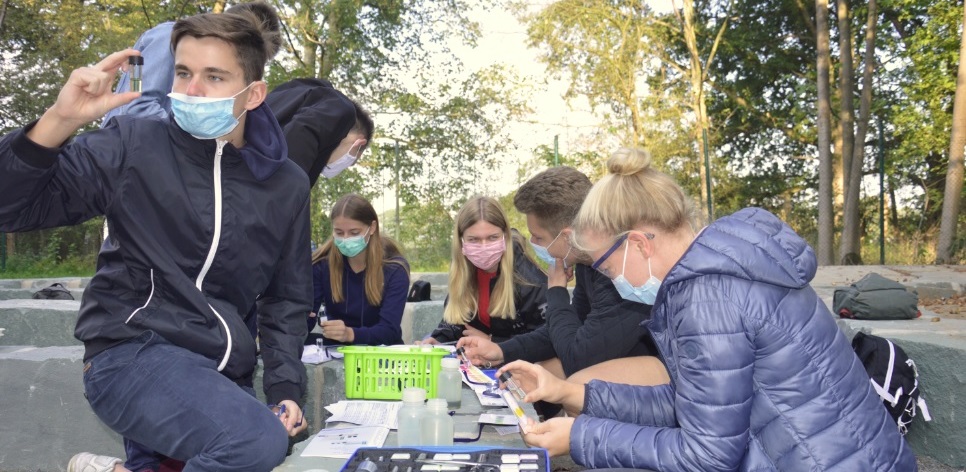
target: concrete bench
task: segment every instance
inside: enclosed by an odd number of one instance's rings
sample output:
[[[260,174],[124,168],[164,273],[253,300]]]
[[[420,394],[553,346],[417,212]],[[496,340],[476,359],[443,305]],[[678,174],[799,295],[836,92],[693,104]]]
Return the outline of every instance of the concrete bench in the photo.
[[[123,456],[120,438],[101,424],[91,411],[84,397],[81,376],[83,347],[72,337],[79,301],[5,300],[0,305],[0,426],[0,471],[64,470],[72,453],[86,450]],[[929,404],[934,421],[926,423],[918,419],[913,422],[908,438],[916,453],[961,468],[966,467],[966,422],[955,420],[966,416],[966,405],[960,399],[966,379],[961,366],[966,364],[966,321],[947,319],[932,323],[933,314],[925,310],[921,319],[897,322],[838,320],[840,328],[850,339],[858,329],[893,339],[916,361],[923,380],[923,393]],[[948,267],[900,268],[864,266],[851,268],[822,267],[812,285],[827,304],[831,305],[834,288],[846,286],[872,271],[914,287],[921,295],[942,296],[966,293],[966,276],[963,271]],[[308,391],[305,406],[306,418],[312,431],[318,430],[325,416],[323,406],[339,400],[344,388],[344,372],[327,364],[307,365]],[[436,327],[442,316],[442,296],[432,301],[407,304],[403,318],[403,340],[408,343],[426,336]],[[426,275],[433,287],[445,287],[445,274]],[[0,287],[23,286],[23,281],[0,281]],[[261,379],[259,370],[254,384],[261,395]],[[55,280],[35,282],[40,289]],[[413,274],[413,280],[423,279],[424,274]]]

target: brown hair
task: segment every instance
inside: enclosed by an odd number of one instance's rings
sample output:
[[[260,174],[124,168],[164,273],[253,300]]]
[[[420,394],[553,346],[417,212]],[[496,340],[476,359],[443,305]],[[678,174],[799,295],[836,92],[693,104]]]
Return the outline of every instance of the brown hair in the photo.
[[[514,197],[514,205],[519,212],[535,217],[551,233],[558,233],[564,228],[572,225],[577,214],[592,185],[586,175],[571,167],[560,166],[548,169],[536,175],[521,186]]]
[[[281,41],[278,27],[280,23],[276,14],[271,7],[260,2],[251,2],[248,8],[233,7],[233,11],[220,14],[208,13],[195,15],[178,20],[172,29],[171,42],[171,50],[175,51],[180,40],[187,35],[196,38],[212,37],[223,41],[234,47],[237,61],[243,70],[245,81],[250,82],[262,79],[266,63],[277,53]],[[267,14],[270,18],[262,16]]]
[[[366,257],[365,291],[368,302],[374,306],[380,305],[383,297],[384,283],[383,264],[390,263],[402,265],[408,271],[408,267],[400,260],[402,253],[400,246],[390,238],[381,236],[377,213],[370,202],[358,194],[350,193],[340,198],[333,207],[329,215],[331,221],[338,217],[344,217],[371,226],[375,221],[375,227],[368,237],[368,242],[364,250]],[[344,257],[334,245],[334,237],[330,237],[313,255],[312,260],[313,264],[326,258],[329,266],[331,295],[335,303],[344,301],[343,279],[342,275],[345,269]]]

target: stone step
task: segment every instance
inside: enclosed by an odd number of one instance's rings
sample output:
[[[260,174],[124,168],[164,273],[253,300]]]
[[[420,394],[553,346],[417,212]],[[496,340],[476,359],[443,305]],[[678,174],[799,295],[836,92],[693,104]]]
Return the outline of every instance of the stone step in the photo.
[[[55,347],[6,347],[0,347],[0,377],[3,381],[0,397],[0,447],[0,471],[64,471],[71,456],[76,452],[91,451],[123,457],[123,447],[119,436],[104,425],[93,413],[84,396],[82,380],[83,346]]]
[[[81,345],[73,335],[78,313],[80,302],[75,300],[32,300],[17,299],[13,300],[0,300],[0,346],[35,346],[40,347]]]
[[[4,346],[0,348],[0,377],[3,381],[0,405],[0,472],[64,471],[71,456],[78,452],[89,451],[99,454],[125,457],[121,437],[102,424],[92,411],[85,397],[82,380],[83,346],[56,347]],[[339,362],[330,362],[317,365],[306,365],[308,392],[304,401],[304,414],[310,431],[318,431],[327,417],[322,407],[345,398],[344,370]],[[258,397],[263,401],[261,366],[259,366],[254,380]],[[293,442],[304,440],[309,434],[304,433],[299,437],[293,438]]]

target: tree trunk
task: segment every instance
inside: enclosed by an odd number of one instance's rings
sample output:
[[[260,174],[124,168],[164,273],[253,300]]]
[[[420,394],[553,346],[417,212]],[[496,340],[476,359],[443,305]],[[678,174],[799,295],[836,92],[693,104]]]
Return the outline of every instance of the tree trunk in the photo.
[[[325,11],[325,21],[327,24],[327,32],[324,42],[320,45],[319,50],[321,57],[319,64],[319,77],[324,78],[328,78],[334,68],[334,53],[337,49],[337,45],[341,42],[342,28],[341,30],[340,18],[337,13],[338,10],[333,1]]]
[[[966,5],[964,5],[963,31],[961,41],[957,84],[954,101],[952,129],[950,142],[949,157],[939,237],[937,242],[936,259],[936,264],[947,264],[953,262],[953,247],[959,215],[964,176],[964,146],[966,146]]]
[[[708,208],[710,199],[707,182],[709,169],[704,166],[705,149],[706,145],[704,139],[706,117],[702,115],[703,79],[701,59],[697,44],[694,23],[694,9],[693,0],[684,0],[682,4],[683,18],[679,18],[686,47],[688,51],[690,60],[689,77],[691,96],[691,107],[695,115],[694,137],[697,143],[699,164],[700,192],[703,213]],[[709,221],[712,215],[708,215]]]
[[[839,79],[840,98],[839,121],[841,141],[841,206],[843,213],[840,223],[843,229],[843,233],[840,244],[841,248],[839,258],[840,263],[852,258],[848,251],[850,244],[845,237],[846,233],[853,234],[857,232],[858,222],[856,218],[848,219],[844,213],[849,187],[853,180],[851,174],[853,155],[855,144],[854,117],[854,85],[853,46],[851,30],[850,8],[848,0],[837,0],[837,11],[839,34],[839,48],[841,69]]]
[[[849,167],[845,169],[846,180],[843,213],[843,231],[840,243],[840,259],[843,264],[861,264],[861,229],[860,194],[863,172],[865,141],[868,130],[871,111],[872,93],[872,73],[874,69],[877,8],[875,0],[868,0],[868,13],[865,36],[865,51],[862,75],[862,87],[859,116],[852,154]]]
[[[3,25],[8,7],[9,3],[9,0],[4,0],[2,6],[1,8],[0,6],[0,31],[1,33],[3,29]]]
[[[819,167],[818,216],[818,244],[817,257],[819,265],[830,265],[833,259],[832,254],[834,215],[832,205],[832,178],[831,133],[829,93],[829,70],[830,58],[829,45],[828,0],[816,0],[817,60],[817,111]]]

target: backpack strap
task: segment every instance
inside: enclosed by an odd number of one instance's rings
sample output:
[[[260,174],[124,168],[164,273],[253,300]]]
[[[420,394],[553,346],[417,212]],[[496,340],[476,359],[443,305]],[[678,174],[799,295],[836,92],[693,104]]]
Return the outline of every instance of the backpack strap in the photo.
[[[887,390],[891,384],[893,374],[895,358],[895,348],[893,343],[889,340],[885,339],[889,347],[889,360],[886,374],[882,385],[878,385],[873,377],[869,379],[873,387],[880,397],[889,402],[894,407],[897,403],[902,394],[902,387],[900,386],[894,395]]]

